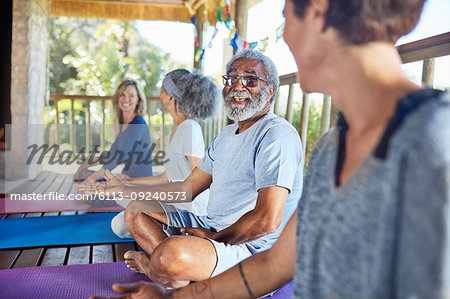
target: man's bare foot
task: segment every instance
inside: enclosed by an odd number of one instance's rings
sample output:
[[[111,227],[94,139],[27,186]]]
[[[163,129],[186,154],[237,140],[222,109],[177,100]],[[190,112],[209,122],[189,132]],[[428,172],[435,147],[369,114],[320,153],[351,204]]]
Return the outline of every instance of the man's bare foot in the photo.
[[[135,272],[144,274],[148,277],[154,282],[158,283],[170,289],[175,289],[183,287],[189,284],[191,281],[179,280],[173,280],[165,276],[160,273],[150,273],[150,258],[145,252],[131,251],[127,251],[124,255],[126,266]]]
[[[133,251],[127,251],[124,255],[126,266],[137,273],[143,273],[149,276],[147,272],[149,268],[150,262],[150,258],[147,254],[143,252]]]

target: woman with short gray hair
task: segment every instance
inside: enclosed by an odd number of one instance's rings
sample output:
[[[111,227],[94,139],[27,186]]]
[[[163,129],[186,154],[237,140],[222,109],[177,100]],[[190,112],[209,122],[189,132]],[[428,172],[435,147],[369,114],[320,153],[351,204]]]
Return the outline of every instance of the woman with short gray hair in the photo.
[[[161,175],[138,178],[130,178],[122,177],[125,183],[130,183],[138,185],[148,185],[179,181],[184,181],[190,174],[204,155],[205,147],[202,131],[197,120],[204,120],[214,115],[220,99],[220,92],[212,80],[198,73],[192,73],[184,69],[177,69],[167,74],[162,83],[160,98],[164,109],[169,112],[173,120],[173,125],[170,133],[169,142],[165,150],[166,156],[165,170]],[[207,190],[197,196],[193,203],[176,203],[178,208],[188,210],[197,215],[205,215],[209,192]],[[131,236],[126,229],[124,218],[124,212],[120,212],[112,221],[112,229],[119,236],[125,238]],[[114,181],[114,177],[107,173],[109,179]]]

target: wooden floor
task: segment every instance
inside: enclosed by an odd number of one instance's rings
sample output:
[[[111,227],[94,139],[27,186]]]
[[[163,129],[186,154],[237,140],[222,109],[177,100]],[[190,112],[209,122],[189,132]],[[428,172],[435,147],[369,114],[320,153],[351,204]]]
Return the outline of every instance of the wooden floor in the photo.
[[[0,269],[7,269],[40,266],[52,266],[117,262],[124,260],[123,255],[127,250],[141,250],[139,246],[134,242],[128,243],[92,244],[86,245],[34,247],[28,248],[0,249]],[[23,184],[15,188],[11,193],[41,192],[42,193],[53,191],[66,194],[74,193],[77,185],[72,182],[72,175],[66,175],[44,172],[34,180]],[[66,215],[86,214],[88,212],[82,211],[64,211],[62,212],[32,213],[18,214],[0,214],[0,219],[32,217],[56,217]]]

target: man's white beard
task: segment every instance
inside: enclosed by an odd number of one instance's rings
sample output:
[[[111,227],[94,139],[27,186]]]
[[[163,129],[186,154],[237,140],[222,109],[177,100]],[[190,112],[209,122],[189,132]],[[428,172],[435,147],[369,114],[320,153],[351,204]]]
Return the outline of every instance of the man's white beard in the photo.
[[[267,86],[252,97],[252,94],[248,91],[243,91],[239,92],[235,91],[231,91],[227,96],[224,91],[223,93],[225,110],[227,117],[235,122],[246,120],[251,118],[263,110],[268,100],[269,86]],[[241,105],[233,103],[233,97],[240,98],[248,98],[247,103]]]

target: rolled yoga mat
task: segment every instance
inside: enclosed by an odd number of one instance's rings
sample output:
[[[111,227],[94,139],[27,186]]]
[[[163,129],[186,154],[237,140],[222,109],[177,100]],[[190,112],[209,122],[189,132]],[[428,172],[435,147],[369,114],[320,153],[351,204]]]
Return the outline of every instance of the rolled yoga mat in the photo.
[[[87,298],[91,295],[112,296],[118,296],[111,288],[113,283],[128,283],[142,281],[150,281],[145,275],[136,273],[127,268],[124,262],[119,262],[115,263],[109,263],[81,265],[21,268],[5,270],[0,270],[0,296],[3,298],[15,298],[20,299],[39,298]],[[285,299],[293,298],[293,285],[291,281],[269,298]]]
[[[97,213],[93,214],[62,216],[56,216],[4,219],[0,220],[0,249],[13,248],[18,248],[42,246],[66,245],[85,244],[97,244],[123,242],[130,242],[134,239],[121,239],[114,234],[111,228],[111,220],[117,213]]]
[[[78,200],[69,200],[68,197],[64,197],[65,200],[15,200],[11,198],[0,198],[0,213],[10,214],[17,213],[42,212],[71,211],[106,211],[104,212],[120,211],[124,209],[123,207],[119,205],[120,201],[105,201],[104,207],[100,205],[101,203],[95,204],[97,205],[90,204],[86,201]]]

